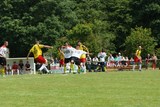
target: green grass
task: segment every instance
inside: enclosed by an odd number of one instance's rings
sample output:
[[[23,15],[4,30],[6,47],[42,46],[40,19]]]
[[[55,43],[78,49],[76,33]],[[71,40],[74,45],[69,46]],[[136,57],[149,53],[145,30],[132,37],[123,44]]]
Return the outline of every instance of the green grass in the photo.
[[[116,72],[101,73],[103,72],[96,73],[78,74],[71,74],[65,75],[61,74],[35,75],[31,75],[9,76],[4,78],[0,77],[0,107],[160,107],[160,71],[158,70],[156,71],[144,71],[140,72],[136,71],[134,72],[130,71]]]

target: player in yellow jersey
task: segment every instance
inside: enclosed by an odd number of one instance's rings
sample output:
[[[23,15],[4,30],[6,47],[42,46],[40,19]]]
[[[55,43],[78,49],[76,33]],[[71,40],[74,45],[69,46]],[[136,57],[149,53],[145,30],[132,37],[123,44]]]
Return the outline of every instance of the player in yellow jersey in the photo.
[[[88,48],[79,41],[78,42],[79,49],[89,53],[89,52]],[[83,63],[87,62],[86,61],[86,54],[82,54],[80,58],[80,61]]]
[[[60,62],[59,60],[60,66],[61,71],[64,71],[65,74],[66,68],[63,66],[65,65],[64,61],[65,63],[64,52],[60,49],[62,48],[58,48],[58,53],[59,51],[58,55],[59,53]]]
[[[79,50],[82,50],[86,52],[89,53],[89,51],[87,47],[84,45],[80,41],[78,41]],[[80,60],[81,63],[83,63],[83,65],[85,66],[85,63],[86,63],[86,54],[83,54],[81,55]],[[83,72],[86,73],[86,72]],[[85,67],[86,68],[86,67]],[[86,71],[86,70],[85,71]]]
[[[49,73],[49,70],[47,69],[45,64],[47,63],[46,59],[42,56],[42,50],[40,49],[45,48],[54,48],[51,46],[45,45],[38,43],[41,41],[36,41],[36,43],[30,50],[27,56],[27,60],[31,52],[32,53],[33,53],[35,61],[37,62],[35,63],[39,63],[43,65],[38,69],[41,71],[44,69],[45,70]]]
[[[139,67],[139,71],[141,71],[142,67],[142,62],[141,53],[142,47],[140,45],[136,51],[135,55],[134,60],[133,70],[135,70],[135,64],[137,64],[138,62]]]

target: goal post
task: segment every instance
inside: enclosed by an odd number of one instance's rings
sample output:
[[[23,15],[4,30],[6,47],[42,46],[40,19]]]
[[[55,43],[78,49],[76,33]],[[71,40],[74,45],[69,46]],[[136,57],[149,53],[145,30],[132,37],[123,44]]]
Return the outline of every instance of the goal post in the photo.
[[[30,73],[32,74],[36,74],[36,69],[34,61],[34,58],[33,57],[29,57],[27,61],[27,59],[26,57],[23,57],[19,58],[9,58],[5,59],[7,60],[7,65],[8,63],[11,67],[15,61],[18,65],[20,61],[23,61],[24,67],[25,67],[26,62],[28,61],[30,65],[31,68]],[[25,69],[24,71],[26,72]]]

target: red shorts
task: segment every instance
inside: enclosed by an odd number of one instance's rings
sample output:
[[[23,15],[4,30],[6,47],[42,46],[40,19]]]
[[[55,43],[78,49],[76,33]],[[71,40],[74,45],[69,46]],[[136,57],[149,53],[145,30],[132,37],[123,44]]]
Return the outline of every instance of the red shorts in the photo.
[[[64,60],[62,58],[60,61],[60,65],[64,65]]]
[[[81,62],[83,63],[86,62],[86,58],[81,58],[80,61]]]
[[[46,63],[46,61],[42,55],[38,56],[35,60],[37,62],[42,64]]]
[[[136,55],[134,58],[134,62],[140,62],[140,60]]]

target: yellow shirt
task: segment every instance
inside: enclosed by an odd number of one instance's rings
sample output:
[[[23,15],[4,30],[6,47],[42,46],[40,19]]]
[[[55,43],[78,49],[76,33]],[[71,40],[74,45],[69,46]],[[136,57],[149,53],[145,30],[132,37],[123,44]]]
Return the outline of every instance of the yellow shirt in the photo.
[[[59,54],[60,60],[64,60],[64,56],[60,51]]]
[[[80,46],[80,50],[82,50],[88,52],[88,48],[82,44]],[[84,54],[82,54],[80,58],[81,59],[86,58],[86,55]]]
[[[42,50],[40,49],[44,47],[44,45],[40,44],[35,44],[30,50],[29,52],[32,52],[34,56],[35,60],[38,56],[42,55]]]
[[[82,50],[88,52],[88,48],[82,44],[80,46],[80,50]]]
[[[141,57],[141,50],[137,50],[136,52],[136,56],[139,57]]]

